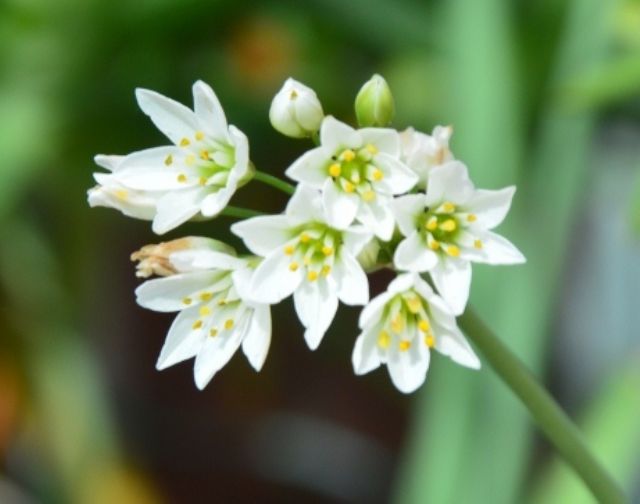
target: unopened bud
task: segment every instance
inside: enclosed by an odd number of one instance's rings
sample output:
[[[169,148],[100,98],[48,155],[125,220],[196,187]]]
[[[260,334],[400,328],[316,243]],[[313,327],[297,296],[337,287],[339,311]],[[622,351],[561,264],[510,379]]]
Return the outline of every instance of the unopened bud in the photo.
[[[279,132],[290,137],[297,138],[310,137],[318,131],[324,116],[321,104],[316,94],[312,89],[290,77],[284,84],[280,91],[276,94],[272,102],[269,114],[271,124]]]
[[[359,125],[363,127],[374,126],[384,127],[391,123],[395,113],[395,109],[394,100],[390,89],[384,78],[376,73],[368,82],[363,85],[358,94],[355,101],[355,111]]]

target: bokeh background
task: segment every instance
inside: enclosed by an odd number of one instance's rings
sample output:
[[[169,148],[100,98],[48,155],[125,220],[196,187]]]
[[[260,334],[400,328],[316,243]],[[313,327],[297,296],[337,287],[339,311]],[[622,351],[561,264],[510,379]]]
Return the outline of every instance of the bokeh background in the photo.
[[[86,202],[95,153],[124,153],[162,143],[162,136],[135,106],[134,87],[148,87],[190,104],[190,85],[200,77],[215,87],[230,121],[248,134],[255,165],[278,176],[309,145],[279,136],[268,123],[269,99],[291,75],[316,89],[327,112],[352,121],[352,103],[359,86],[375,72],[384,74],[397,98],[397,128],[413,125],[428,132],[436,124],[454,124],[453,151],[467,163],[478,185],[489,188],[518,184],[514,209],[501,229],[530,259],[526,267],[475,267],[472,302],[501,337],[542,379],[583,430],[591,447],[631,494],[640,499],[640,4],[638,0],[451,1],[329,0],[243,2],[191,0],[5,0],[0,3],[0,503],[196,503],[200,502],[589,503],[592,499],[535,428],[523,407],[487,366],[477,374],[436,356],[424,388],[407,397],[394,390],[384,368],[365,377],[354,377],[349,357],[357,332],[357,310],[343,308],[318,351],[308,352],[290,302],[274,308],[274,337],[265,368],[257,375],[239,353],[202,393],[193,385],[190,362],[156,373],[154,364],[172,317],[144,311],[134,301],[135,276],[129,253],[157,239],[146,222],[131,220],[110,209],[89,209]],[[281,194],[256,182],[239,192],[233,203],[278,213],[287,202]],[[240,243],[228,234],[229,217],[188,225],[164,238],[198,233]],[[373,292],[382,290],[391,277],[382,273],[372,278]]]

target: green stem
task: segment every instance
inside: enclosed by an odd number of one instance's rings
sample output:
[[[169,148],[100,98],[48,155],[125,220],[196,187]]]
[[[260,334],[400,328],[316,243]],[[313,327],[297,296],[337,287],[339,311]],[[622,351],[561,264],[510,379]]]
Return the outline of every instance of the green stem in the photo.
[[[238,207],[231,206],[227,206],[220,214],[231,217],[242,218],[249,218],[257,216],[264,215],[264,213],[259,211]]]
[[[474,311],[469,308],[459,319],[460,325],[470,339],[475,343],[494,370],[523,402],[541,429],[563,457],[573,468],[589,488],[598,501],[615,504],[628,502],[624,492],[590,452],[576,426],[525,366],[499,339]]]
[[[290,195],[292,195],[295,191],[295,187],[279,178],[261,171],[256,170],[254,176],[255,179],[261,182],[272,186]]]

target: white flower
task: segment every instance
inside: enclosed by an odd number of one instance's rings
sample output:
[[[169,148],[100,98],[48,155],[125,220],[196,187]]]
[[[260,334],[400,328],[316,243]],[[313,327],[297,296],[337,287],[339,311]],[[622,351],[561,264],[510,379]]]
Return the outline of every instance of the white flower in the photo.
[[[400,134],[402,149],[402,159],[419,177],[418,187],[425,190],[430,171],[434,168],[442,165],[454,159],[449,147],[449,141],[453,131],[452,126],[436,126],[431,135],[416,131],[412,128],[408,128]]]
[[[91,207],[101,206],[117,209],[127,216],[150,221],[155,216],[157,202],[163,193],[151,193],[129,189],[119,182],[115,173],[94,173],[94,177],[98,185],[88,190],[88,202]],[[94,160],[98,165],[112,172],[116,172],[124,156],[113,156],[97,155]]]
[[[359,325],[362,331],[356,341],[352,357],[355,373],[361,375],[376,369],[382,364],[386,364],[393,383],[401,392],[408,393],[412,392],[422,385],[425,380],[430,360],[430,349],[434,349],[461,365],[475,369],[480,368],[480,361],[458,328],[455,319],[444,302],[417,273],[399,275],[388,287],[387,291],[374,298],[362,311],[359,321]]]
[[[158,272],[171,275],[166,277],[147,281],[136,289],[137,301],[142,307],[161,312],[179,312],[170,329],[157,362],[157,369],[161,370],[195,356],[194,375],[196,386],[202,390],[213,377],[231,358],[240,346],[252,366],[259,372],[265,360],[271,339],[271,321],[269,305],[249,301],[247,295],[248,284],[251,276],[250,262],[229,252],[229,247],[214,240],[203,238],[186,238],[154,246],[149,246],[141,250],[135,259],[142,260],[140,267],[143,276],[147,274],[150,266],[165,266]]]
[[[252,297],[258,302],[274,304],[293,294],[296,312],[305,328],[305,340],[311,349],[316,349],[335,316],[339,299],[347,305],[364,305],[369,297],[367,276],[355,258],[373,235],[359,226],[341,230],[328,224],[323,212],[319,192],[301,184],[289,202],[284,215],[256,217],[233,224],[231,231],[242,238],[246,246],[255,254],[265,257],[264,261],[256,268],[249,287]]]
[[[136,89],[136,95],[139,106],[174,145],[153,148],[131,153],[118,161],[118,166],[106,183],[112,193],[116,185],[127,191],[135,191],[136,197],[146,197],[155,202],[155,210],[144,217],[153,219],[153,230],[161,235],[200,213],[206,217],[213,217],[223,210],[238,187],[251,176],[247,137],[234,126],[228,126],[223,110],[213,90],[201,80],[193,85],[194,111],[181,104],[150,90]]]
[[[310,88],[290,77],[284,84],[280,91],[276,94],[272,102],[269,113],[270,122],[275,129],[284,135],[295,138],[309,137],[318,131],[324,116],[323,110],[315,92]]]
[[[516,188],[512,186],[499,190],[476,190],[469,178],[466,167],[456,161],[431,170],[426,194],[407,195],[394,200],[393,209],[400,230],[406,238],[398,245],[394,255],[394,263],[397,269],[420,272],[429,271],[437,290],[456,314],[462,313],[468,298],[471,279],[471,262],[494,264],[515,264],[525,262],[525,258],[516,247],[503,237],[490,231],[503,221],[510,207]]]
[[[389,203],[394,195],[405,193],[416,184],[418,177],[399,160],[400,144],[398,133],[394,130],[381,128],[365,128],[356,130],[328,115],[323,121],[320,133],[321,146],[309,151],[293,163],[285,172],[290,178],[322,190],[324,208],[329,222],[336,227],[345,228],[356,219],[383,240],[388,241],[393,234],[394,222]]]

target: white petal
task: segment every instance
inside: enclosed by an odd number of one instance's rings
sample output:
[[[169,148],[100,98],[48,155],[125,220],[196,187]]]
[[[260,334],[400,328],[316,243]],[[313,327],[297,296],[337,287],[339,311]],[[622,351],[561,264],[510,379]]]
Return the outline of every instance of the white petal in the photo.
[[[387,288],[387,292],[392,294],[396,294],[407,290],[416,285],[417,280],[418,281],[422,279],[415,273],[405,273],[399,275],[391,282]]]
[[[377,324],[382,315],[382,312],[386,304],[396,293],[385,291],[374,298],[365,306],[361,312],[359,319],[358,326],[362,329],[374,324]]]
[[[300,223],[315,220],[320,221],[324,221],[324,211],[322,207],[322,199],[320,191],[305,184],[301,184],[297,186],[295,191],[288,203],[286,209],[286,214],[292,222]]]
[[[426,209],[425,194],[412,194],[395,198],[391,203],[391,208],[394,214],[397,223],[400,230],[404,236],[408,236],[416,230],[416,218]]]
[[[330,178],[325,181],[323,188],[323,205],[328,224],[338,229],[346,229],[355,219],[360,203],[359,197],[353,193],[349,194],[337,188],[336,183]]]
[[[342,302],[348,305],[363,305],[367,303],[369,299],[369,288],[367,276],[358,262],[352,255],[343,251],[340,258],[334,263],[333,275],[336,281],[338,288],[338,296]]]
[[[233,255],[227,253],[209,249],[188,249],[171,253],[170,260],[173,266],[179,271],[208,270],[215,269],[229,271],[245,267],[246,261]]]
[[[442,354],[450,357],[455,362],[461,365],[474,369],[479,369],[481,366],[480,360],[462,334],[456,327],[456,330],[450,330],[445,333],[438,335],[436,339],[436,350]]]
[[[423,350],[424,346],[415,341],[409,350],[402,352],[395,348],[390,349],[387,365],[393,383],[402,393],[411,393],[421,386],[425,381],[430,359],[430,352]]]
[[[504,219],[509,210],[514,195],[516,190],[515,186],[510,186],[500,190],[477,190],[467,203],[468,210],[476,215],[477,219],[476,225],[486,229],[491,229],[499,225]]]
[[[329,177],[328,172],[328,164],[330,160],[331,153],[324,147],[317,147],[307,152],[297,159],[285,172],[288,177],[296,181],[304,183],[317,189],[322,188],[324,181]]]
[[[212,193],[207,194],[202,201],[200,206],[200,210],[203,216],[208,217],[214,217],[224,210],[233,195],[234,191],[227,187],[224,187]]]
[[[482,248],[476,252],[481,254],[473,260],[493,265],[506,264],[518,264],[525,263],[526,259],[523,255],[512,243],[502,236],[489,231],[477,232],[478,237],[482,243]]]
[[[373,233],[362,226],[355,225],[350,227],[345,231],[343,233],[343,249],[356,257],[373,238]]]
[[[199,212],[201,202],[206,194],[201,187],[169,193],[160,198],[157,204],[157,213],[153,221],[152,228],[156,234],[162,234],[167,232],[192,218]]]
[[[441,166],[437,166],[430,171],[427,188],[426,204],[430,206],[439,204],[445,201],[449,201],[457,205],[462,205],[468,202],[474,193],[474,187],[468,175],[468,171],[465,165],[458,161],[452,161]]]
[[[372,330],[370,331],[363,331],[357,338],[352,355],[352,362],[355,374],[358,375],[363,375],[379,367],[381,363],[376,345],[376,333]]]
[[[94,158],[95,163],[100,166],[108,170],[113,172],[118,170],[120,163],[125,156],[117,155],[111,155],[98,154]]]
[[[253,275],[250,286],[253,299],[258,302],[269,304],[274,304],[279,302],[293,293],[303,280],[304,275],[303,268],[299,268],[295,271],[291,271],[289,267],[290,259],[282,250],[275,250],[258,266]]]
[[[247,136],[240,130],[231,124],[229,127],[229,133],[234,149],[235,163],[231,170],[228,185],[234,184],[233,187],[235,191],[235,184],[239,183],[241,179],[245,177],[248,173],[250,164],[249,155],[249,145]]]
[[[443,258],[438,263],[436,267],[430,271],[430,275],[440,295],[449,306],[453,314],[457,315],[463,312],[468,300],[471,280],[471,266],[468,261],[451,258]]]
[[[418,183],[419,177],[412,170],[399,160],[387,154],[381,153],[376,155],[373,161],[384,174],[384,178],[375,184],[377,189],[381,189],[390,194],[402,194],[409,191]]]
[[[258,255],[265,256],[274,250],[282,246],[292,238],[291,226],[286,215],[276,215],[274,216],[259,216],[240,221],[231,226],[231,232],[243,239],[244,243],[251,252]]]
[[[357,220],[363,224],[366,228],[374,233],[381,241],[389,241],[392,237],[395,225],[395,220],[390,205],[391,199],[383,195],[379,195],[377,199],[369,203],[361,202],[359,208],[357,216]]]
[[[380,152],[385,153],[397,158],[400,154],[400,138],[396,130],[388,128],[363,128],[358,131],[362,139],[363,145],[371,144],[377,148]]]
[[[331,288],[329,282],[322,278],[314,282],[304,281],[294,293],[294,303],[296,311],[301,322],[305,328],[304,338],[311,350],[315,350],[319,345],[324,335],[334,319],[338,304],[338,298]]]
[[[332,116],[326,116],[323,121],[320,131],[320,137],[322,146],[328,149],[332,153],[336,153],[339,149],[358,148],[362,146],[362,139],[360,135],[357,131],[346,124],[337,120]]]
[[[101,184],[88,190],[88,202],[91,207],[99,206],[117,209],[125,215],[134,218],[146,220],[152,220],[156,213],[157,200],[164,195],[162,192],[153,192],[137,191],[126,188],[115,179],[113,174],[97,173],[93,177]]]
[[[438,264],[438,256],[433,250],[429,249],[417,231],[414,231],[399,244],[394,254],[394,265],[400,270],[419,272],[424,272],[432,269]]]
[[[263,365],[267,355],[271,339],[271,320],[270,307],[267,305],[261,305],[255,308],[250,320],[248,329],[242,343],[242,350],[252,366],[256,371],[260,371]]]
[[[198,307],[194,306],[186,309],[179,313],[172,325],[167,336],[156,365],[157,370],[161,370],[192,357],[196,355],[202,346],[204,337],[201,329],[195,330],[192,327],[198,316]]]
[[[171,146],[165,146],[136,151],[124,157],[118,166],[118,170],[115,174],[117,180],[128,188],[137,190],[158,191],[181,189],[197,184],[199,180],[194,176],[184,182],[179,175],[186,175],[188,171],[185,166],[184,174],[174,168],[182,162],[183,154],[178,148]],[[165,161],[170,155],[173,159],[173,164],[169,166],[165,165]]]
[[[216,95],[210,86],[199,79],[193,86],[194,111],[201,126],[207,135],[224,142],[228,142],[227,121],[222,107]]]
[[[225,273],[204,271],[180,274],[149,280],[140,285],[135,291],[137,304],[151,310],[162,312],[168,312],[182,310],[187,306],[182,301],[199,292],[207,290],[224,280]],[[224,285],[230,285],[229,281]]]
[[[139,105],[143,112],[148,115],[157,128],[161,131],[176,145],[180,143],[181,139],[186,138],[193,140],[194,134],[198,127],[198,121],[193,111],[181,104],[158,93],[150,90],[138,88],[136,91],[136,97]]]

